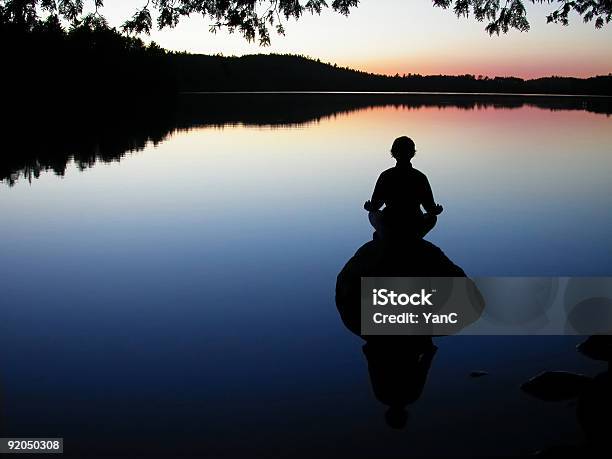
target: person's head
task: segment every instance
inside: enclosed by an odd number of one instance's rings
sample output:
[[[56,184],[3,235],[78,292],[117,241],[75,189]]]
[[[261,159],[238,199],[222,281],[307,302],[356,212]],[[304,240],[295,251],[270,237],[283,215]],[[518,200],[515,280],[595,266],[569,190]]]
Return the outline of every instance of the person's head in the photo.
[[[394,429],[402,429],[406,427],[408,421],[409,415],[404,406],[398,405],[400,406],[390,406],[385,414],[385,419],[388,426]]]
[[[416,151],[415,144],[412,139],[406,136],[402,136],[395,139],[392,145],[391,150],[391,155],[398,161],[410,161],[414,156]]]

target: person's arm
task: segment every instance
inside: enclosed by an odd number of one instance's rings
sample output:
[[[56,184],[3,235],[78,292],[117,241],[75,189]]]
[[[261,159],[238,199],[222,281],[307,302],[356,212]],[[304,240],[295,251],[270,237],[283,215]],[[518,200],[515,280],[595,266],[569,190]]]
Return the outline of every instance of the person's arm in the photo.
[[[428,214],[439,215],[443,211],[443,207],[440,205],[435,203],[432,190],[427,177],[424,177],[423,193],[422,200],[423,209],[424,208]]]
[[[383,191],[382,174],[378,179],[375,186],[372,196],[372,198],[364,203],[364,209],[369,212],[378,211],[384,204]]]

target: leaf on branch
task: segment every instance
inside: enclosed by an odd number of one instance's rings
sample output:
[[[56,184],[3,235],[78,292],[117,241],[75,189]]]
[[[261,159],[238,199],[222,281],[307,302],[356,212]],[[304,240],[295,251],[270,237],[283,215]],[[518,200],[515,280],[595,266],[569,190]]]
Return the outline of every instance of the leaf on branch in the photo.
[[[431,0],[434,7],[446,8],[452,7],[457,16],[468,16],[472,13],[478,21],[489,20],[489,24],[484,29],[490,34],[507,33],[511,28],[521,31],[528,31],[530,27],[527,16],[524,0],[506,0],[502,8],[500,0]],[[612,0],[528,0],[532,3],[549,4],[556,3],[559,7],[546,16],[547,23],[558,23],[564,25],[569,25],[569,16],[572,11],[578,13],[586,23],[594,20],[596,28],[600,28],[612,20]]]
[[[134,14],[131,19],[127,20],[122,26],[122,30],[127,33],[133,33],[137,34],[144,33],[149,34],[151,30],[152,26],[152,20],[151,15],[149,9],[145,7]]]
[[[89,29],[106,29],[108,26],[107,22],[105,18],[95,13],[91,13],[84,16],[79,22],[79,24]]]
[[[334,10],[347,17],[350,13],[350,9],[358,6],[360,0],[334,0],[332,4],[333,11]],[[321,2],[326,6],[325,2]]]
[[[304,6],[304,8],[312,14],[316,14],[320,15],[323,7],[327,7],[327,5],[324,1],[316,0],[309,0]]]
[[[82,13],[83,9],[83,0],[58,0],[58,11],[60,15],[71,22],[75,22]]]
[[[178,23],[180,19],[180,14],[178,10],[174,8],[170,7],[167,7],[160,9],[160,13],[157,20],[157,24],[159,29],[166,27],[174,28]]]
[[[52,12],[56,11],[57,7],[56,1],[54,0],[41,0],[41,8],[46,11]]]
[[[437,7],[440,7],[444,9],[448,9],[452,2],[452,0],[433,0],[433,5]]]
[[[462,16],[468,17],[469,16],[470,6],[470,0],[456,0],[454,10],[455,14],[459,17]]]

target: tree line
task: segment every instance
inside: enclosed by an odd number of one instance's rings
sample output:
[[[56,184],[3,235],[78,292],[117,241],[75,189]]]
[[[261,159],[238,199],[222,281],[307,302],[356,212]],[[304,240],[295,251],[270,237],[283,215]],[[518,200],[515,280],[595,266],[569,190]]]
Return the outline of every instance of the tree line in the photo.
[[[86,106],[93,109],[97,103],[111,102],[122,103],[129,109],[129,103],[152,103],[151,96],[167,97],[180,92],[209,91],[394,91],[536,93],[612,95],[612,75],[585,78],[550,77],[528,80],[512,77],[481,77],[474,75],[447,76],[414,74],[386,76],[340,67],[304,56],[271,54],[236,57],[168,52],[153,42],[146,44],[139,38],[128,36],[92,17],[66,28],[57,16],[49,15],[45,20],[37,19],[29,23],[16,23],[0,16],[0,41],[11,45],[3,47],[0,57],[3,62],[3,86],[8,93],[19,94],[17,110],[24,109],[29,112],[33,103],[38,109],[51,108],[69,98],[75,107]]]

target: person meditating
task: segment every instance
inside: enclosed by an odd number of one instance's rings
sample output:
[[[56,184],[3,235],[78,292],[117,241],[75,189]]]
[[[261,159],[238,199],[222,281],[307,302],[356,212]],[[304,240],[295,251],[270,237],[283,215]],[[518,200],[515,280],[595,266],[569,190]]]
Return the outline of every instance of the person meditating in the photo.
[[[375,237],[386,238],[422,238],[434,227],[437,221],[437,217],[443,210],[442,206],[435,203],[430,185],[426,176],[412,166],[411,161],[416,152],[414,141],[408,137],[402,136],[394,140],[391,150],[391,154],[396,161],[396,166],[382,172],[377,181],[371,199],[365,202],[364,207],[369,213],[369,221],[376,230]],[[421,206],[425,209],[426,214],[422,211]]]

